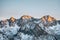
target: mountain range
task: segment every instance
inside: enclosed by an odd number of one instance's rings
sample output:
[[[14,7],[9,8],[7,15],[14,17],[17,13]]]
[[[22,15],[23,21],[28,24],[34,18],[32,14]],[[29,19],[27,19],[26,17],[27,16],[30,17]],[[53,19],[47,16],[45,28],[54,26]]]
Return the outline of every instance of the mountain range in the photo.
[[[0,40],[60,40],[60,20],[57,20],[53,17],[49,15],[46,15],[40,18],[35,18],[28,15],[24,15],[22,16],[18,19],[17,19],[13,17],[9,18],[11,19],[0,20]]]

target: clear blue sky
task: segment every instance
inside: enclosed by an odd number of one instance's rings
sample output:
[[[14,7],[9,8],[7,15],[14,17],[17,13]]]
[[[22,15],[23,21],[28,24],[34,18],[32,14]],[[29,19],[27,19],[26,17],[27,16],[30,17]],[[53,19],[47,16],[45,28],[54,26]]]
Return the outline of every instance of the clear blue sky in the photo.
[[[53,16],[57,19],[60,19],[60,0],[0,0],[0,18],[4,17],[5,18],[10,18],[12,16],[16,17],[14,18],[19,18],[23,15],[30,15],[34,17],[40,18],[44,15],[49,15]]]

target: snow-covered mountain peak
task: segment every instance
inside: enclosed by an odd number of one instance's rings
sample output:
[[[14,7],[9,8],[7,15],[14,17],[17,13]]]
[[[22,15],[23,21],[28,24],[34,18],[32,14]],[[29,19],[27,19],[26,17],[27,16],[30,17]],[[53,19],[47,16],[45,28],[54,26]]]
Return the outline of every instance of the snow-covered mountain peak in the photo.
[[[20,18],[25,19],[31,19],[32,17],[28,15],[24,15]]]
[[[47,15],[45,16],[44,16],[41,18],[43,25],[47,27],[47,26],[51,26],[56,25],[56,21],[57,21],[54,17]]]

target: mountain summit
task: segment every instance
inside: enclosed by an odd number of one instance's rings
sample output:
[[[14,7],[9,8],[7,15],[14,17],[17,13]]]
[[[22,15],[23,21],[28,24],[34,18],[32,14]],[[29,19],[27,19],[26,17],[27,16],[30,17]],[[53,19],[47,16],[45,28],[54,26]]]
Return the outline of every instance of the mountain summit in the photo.
[[[44,16],[41,18],[43,25],[47,27],[48,26],[56,25],[55,21],[56,23],[56,19],[55,18],[48,15],[47,15],[45,16]]]

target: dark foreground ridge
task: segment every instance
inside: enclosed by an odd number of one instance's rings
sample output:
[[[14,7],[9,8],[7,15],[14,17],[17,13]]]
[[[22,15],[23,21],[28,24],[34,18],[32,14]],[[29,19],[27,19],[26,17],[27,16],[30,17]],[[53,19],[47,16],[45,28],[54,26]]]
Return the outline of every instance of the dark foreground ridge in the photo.
[[[13,17],[9,18],[11,19],[0,20],[0,40],[60,40],[60,20],[56,20],[55,18],[48,15],[42,17],[38,19],[39,18],[35,18],[27,15],[23,15],[21,18],[17,19],[16,19]]]

